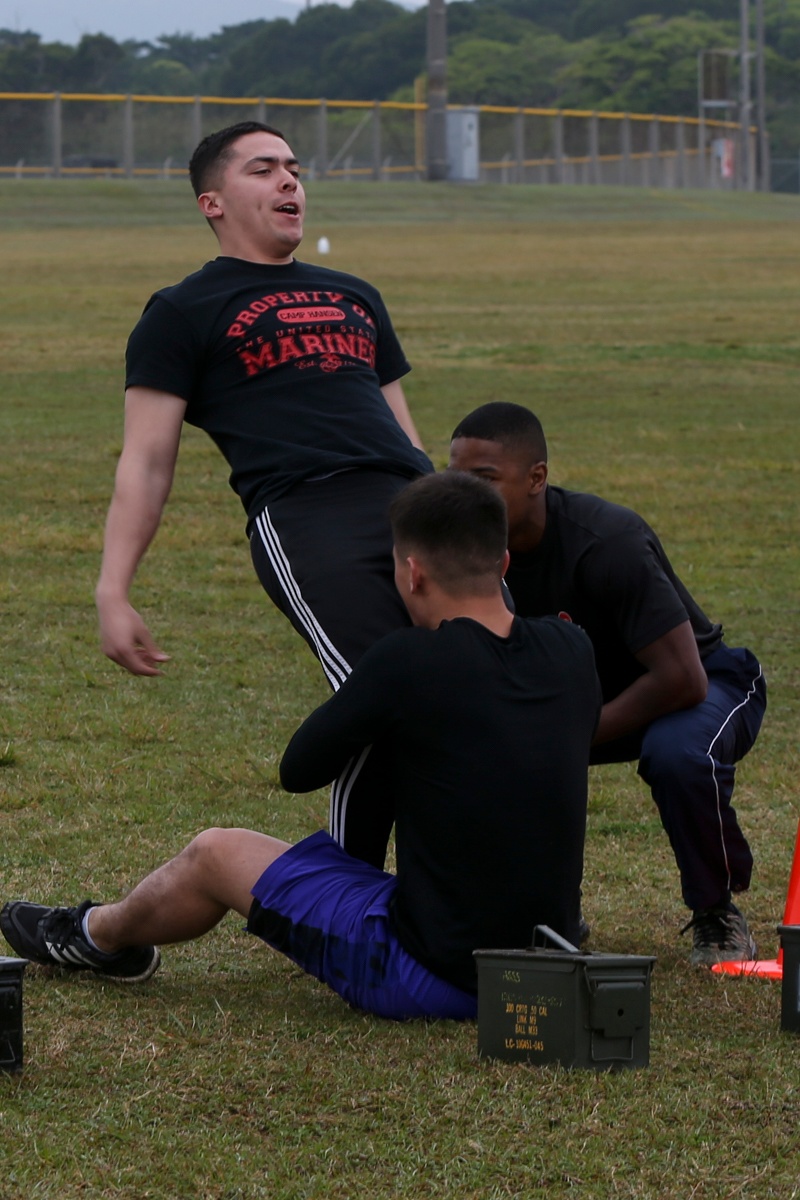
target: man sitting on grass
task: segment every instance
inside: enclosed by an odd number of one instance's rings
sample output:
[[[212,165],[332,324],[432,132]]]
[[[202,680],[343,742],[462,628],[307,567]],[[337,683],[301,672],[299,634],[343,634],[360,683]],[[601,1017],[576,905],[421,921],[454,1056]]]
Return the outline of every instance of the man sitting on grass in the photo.
[[[767,701],[762,669],[750,650],[726,646],[720,625],[710,621],[675,574],[656,534],[638,514],[595,496],[548,485],[547,444],[538,417],[519,404],[496,402],[481,406],[462,420],[452,435],[450,465],[490,482],[508,504],[510,561],[507,582],[518,613],[528,618],[553,613],[584,628],[592,640],[603,692],[603,707],[591,754],[591,763],[638,761],[638,772],[650,788],[679,867],[684,901],[694,915],[684,931],[693,929],[692,963],[709,966],[720,960],[755,959],[757,950],[745,919],[730,897],[749,887],[753,859],[731,803],[737,762],[750,750],[757,736]]]
[[[396,876],[350,856],[322,830],[294,845],[248,829],[209,829],[117,903],[53,909],[21,901],[4,905],[0,925],[13,950],[30,959],[134,983],[148,978],[159,966],[159,945],[200,937],[233,909],[248,919],[246,928],[325,983],[356,1008],[396,1019],[416,1017],[469,1018],[476,1014],[476,976],[471,953],[478,947],[518,947],[528,944],[534,924],[546,923],[574,942],[578,935],[589,751],[601,704],[590,640],[580,629],[557,619],[523,620],[509,613],[500,586],[508,560],[506,508],[492,488],[466,474],[421,477],[396,496],[391,506],[396,582],[414,625],[389,634],[370,649],[334,696],[309,716],[292,738],[281,762],[281,782],[287,790],[305,792],[327,785],[348,761],[378,742],[390,764],[396,820]]]

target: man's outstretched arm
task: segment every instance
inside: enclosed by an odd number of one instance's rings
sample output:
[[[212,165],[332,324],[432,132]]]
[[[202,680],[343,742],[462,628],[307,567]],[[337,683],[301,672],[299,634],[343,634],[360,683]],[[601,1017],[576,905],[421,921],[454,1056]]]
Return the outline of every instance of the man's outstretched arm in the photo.
[[[96,592],[102,651],[109,657],[132,673],[142,675],[159,675],[158,665],[169,657],[159,649],[142,619],[129,603],[129,590],[137,568],[156,532],[172,484],[186,402],[177,396],[145,388],[131,388],[126,392],[124,443],[116,474],[115,487],[106,522],[102,564]]]
[[[594,740],[595,745],[614,740],[643,727],[662,715],[692,707],[705,699],[708,686],[707,675],[700,659],[691,623],[687,620],[643,649],[635,656],[645,669],[645,673],[615,698],[603,706],[597,731]]]

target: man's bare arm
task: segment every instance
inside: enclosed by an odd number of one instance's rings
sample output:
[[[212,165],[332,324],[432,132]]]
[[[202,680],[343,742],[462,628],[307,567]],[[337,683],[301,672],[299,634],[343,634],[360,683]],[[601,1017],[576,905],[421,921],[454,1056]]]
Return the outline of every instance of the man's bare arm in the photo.
[[[396,380],[381,387],[382,392],[398,423],[407,435],[415,447],[424,450],[424,447],[414,424],[404,393],[400,380]]]
[[[635,656],[645,669],[645,673],[615,698],[603,706],[594,745],[614,740],[645,726],[658,717],[667,713],[692,707],[705,699],[708,683],[690,623],[686,621],[646,647]]]
[[[124,443],[116,474],[115,487],[106,522],[102,565],[96,591],[102,650],[107,656],[135,675],[159,675],[158,665],[169,657],[159,649],[141,618],[128,601],[129,590],[138,566],[156,532],[172,484],[186,402],[173,395],[146,388],[131,388],[126,392]]]

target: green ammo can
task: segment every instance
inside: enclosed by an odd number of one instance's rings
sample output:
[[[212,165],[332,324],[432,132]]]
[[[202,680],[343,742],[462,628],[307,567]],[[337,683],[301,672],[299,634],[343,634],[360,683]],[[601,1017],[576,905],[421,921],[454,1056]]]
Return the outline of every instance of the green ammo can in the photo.
[[[650,978],[655,957],[584,953],[544,925],[535,927],[532,947],[519,950],[475,950],[478,979],[478,1046],[479,1056],[535,1064],[560,1064],[564,1067],[603,1070],[642,1067],[649,1065],[650,999]]]
[[[0,957],[0,1070],[17,1071],[22,1069],[23,1061],[23,1029],[22,984],[23,972],[28,963],[26,959],[7,957]]]

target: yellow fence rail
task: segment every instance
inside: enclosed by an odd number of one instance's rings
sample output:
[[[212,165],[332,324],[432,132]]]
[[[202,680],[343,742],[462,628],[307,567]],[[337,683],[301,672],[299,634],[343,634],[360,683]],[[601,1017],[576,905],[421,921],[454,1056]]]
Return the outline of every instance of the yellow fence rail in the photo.
[[[16,177],[185,177],[192,149],[206,132],[238,120],[257,119],[281,128],[305,164],[303,170],[307,179],[425,179],[425,135],[427,104],[420,102],[341,100],[270,97],[167,96],[116,93],[0,92],[0,175]],[[747,187],[750,183],[741,177],[743,135],[754,140],[756,130],[743,131],[737,123],[686,116],[488,105],[448,106],[448,168],[451,179],[504,182],[619,184],[662,187]]]

